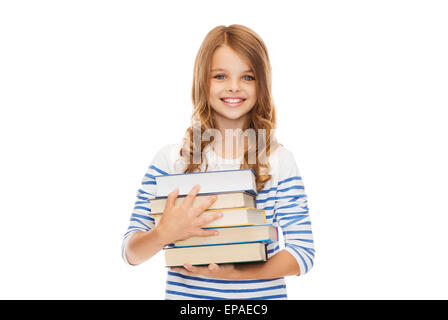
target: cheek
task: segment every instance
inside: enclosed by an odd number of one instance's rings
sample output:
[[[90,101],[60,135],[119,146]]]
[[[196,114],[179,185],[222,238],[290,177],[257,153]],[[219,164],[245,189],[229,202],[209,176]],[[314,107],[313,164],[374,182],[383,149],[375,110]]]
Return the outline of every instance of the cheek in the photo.
[[[210,91],[210,97],[209,95],[210,100],[218,100],[220,96],[220,90],[219,90],[215,88],[211,88]]]
[[[248,94],[252,99],[256,99],[256,86],[254,85],[249,85],[251,86],[247,86],[245,89]]]
[[[223,85],[216,83],[211,82],[209,90],[210,90],[210,95],[213,96],[219,96],[219,94],[223,91],[224,87]]]

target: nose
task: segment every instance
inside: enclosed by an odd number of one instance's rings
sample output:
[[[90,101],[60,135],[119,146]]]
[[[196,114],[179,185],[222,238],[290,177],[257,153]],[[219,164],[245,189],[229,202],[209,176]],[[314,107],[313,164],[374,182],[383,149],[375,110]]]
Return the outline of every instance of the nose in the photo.
[[[230,81],[229,82],[228,92],[238,92],[239,90],[239,86],[238,79],[234,79],[236,80]]]
[[[237,92],[240,90],[236,87],[238,86],[232,86],[228,88],[228,92],[233,92],[231,93]]]

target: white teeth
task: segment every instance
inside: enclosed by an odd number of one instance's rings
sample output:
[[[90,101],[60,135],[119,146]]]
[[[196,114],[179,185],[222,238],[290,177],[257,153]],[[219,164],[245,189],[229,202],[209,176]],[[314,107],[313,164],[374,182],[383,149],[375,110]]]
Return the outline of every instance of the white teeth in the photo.
[[[242,99],[223,99],[223,101],[231,103],[235,103],[243,101]]]

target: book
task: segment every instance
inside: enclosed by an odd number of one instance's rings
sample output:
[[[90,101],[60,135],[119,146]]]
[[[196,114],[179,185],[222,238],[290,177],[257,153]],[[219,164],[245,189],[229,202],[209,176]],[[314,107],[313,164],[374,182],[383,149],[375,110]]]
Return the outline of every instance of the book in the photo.
[[[187,195],[194,186],[199,183],[200,187],[198,194],[204,194],[228,192],[245,191],[257,195],[255,172],[251,169],[239,169],[234,170],[210,171],[189,173],[173,174],[155,176],[156,184],[157,185],[156,194],[156,198],[166,197],[177,188],[179,188],[178,196],[182,196]]]
[[[239,263],[261,261],[267,261],[267,243],[278,240],[277,229],[271,225],[267,225],[265,210],[257,209],[255,199],[257,195],[255,172],[251,169],[240,169],[236,170],[225,170],[161,175],[155,176],[156,188],[155,198],[149,200],[151,209],[150,215],[154,220],[156,225],[161,221],[166,205],[168,195],[178,187],[179,192],[173,206],[178,207],[195,185],[199,184],[200,188],[192,204],[195,208],[208,201],[211,195],[217,195],[217,200],[201,215],[209,215],[219,212],[223,213],[222,217],[201,227],[206,228],[219,228],[219,234],[215,236],[203,237],[191,237],[174,243],[164,248],[166,266],[181,266],[186,263],[194,265],[206,265],[210,263]]]
[[[236,226],[253,225],[266,224],[265,210],[254,208],[250,208],[246,207],[244,208],[233,208],[223,209],[207,210],[202,213],[202,215],[207,215],[218,212],[222,212],[224,216],[201,227],[206,228],[227,227]],[[159,223],[162,217],[162,214],[149,214],[154,218],[156,226]]]
[[[256,207],[255,198],[253,194],[246,192],[230,192],[226,193],[214,193],[218,196],[216,200],[207,210],[220,209],[230,208],[237,207]],[[157,198],[149,200],[152,214],[163,213],[167,200],[167,196],[162,198]],[[193,202],[192,207],[197,207],[204,203],[208,201],[210,194],[203,194],[196,196]],[[174,206],[178,208],[186,196],[181,197],[177,197],[175,201]]]
[[[181,266],[186,263],[193,265],[207,265],[211,263],[237,263],[248,262],[267,261],[267,255],[266,244],[261,242],[253,242],[251,243],[244,243],[220,245],[208,246],[182,247],[178,248],[165,248],[165,261],[167,267]]]
[[[222,244],[227,244],[249,242],[260,242],[269,243],[278,240],[277,228],[267,224],[265,225],[244,226],[238,227],[225,227],[215,228],[218,230],[219,234],[215,236],[210,236],[204,237],[196,236],[183,240],[177,241],[174,243],[174,247],[179,247]]]

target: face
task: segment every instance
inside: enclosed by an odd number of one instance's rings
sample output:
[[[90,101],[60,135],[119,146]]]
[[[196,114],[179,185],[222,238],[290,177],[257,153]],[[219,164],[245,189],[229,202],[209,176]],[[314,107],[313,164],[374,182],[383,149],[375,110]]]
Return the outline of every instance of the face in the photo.
[[[246,120],[247,114],[254,106],[256,102],[256,84],[255,75],[251,69],[246,59],[238,54],[232,49],[226,46],[217,49],[214,54],[212,60],[210,87],[210,91],[208,99],[211,106],[220,129],[231,128],[242,128]]]

